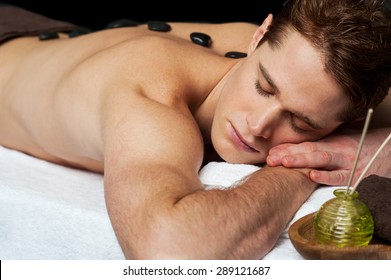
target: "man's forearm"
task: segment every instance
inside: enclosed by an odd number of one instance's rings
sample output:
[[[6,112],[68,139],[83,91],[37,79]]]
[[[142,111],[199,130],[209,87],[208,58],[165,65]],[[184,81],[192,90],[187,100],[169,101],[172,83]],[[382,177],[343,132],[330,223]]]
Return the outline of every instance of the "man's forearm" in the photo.
[[[309,181],[307,175],[295,170],[287,170],[283,168],[265,168],[246,178],[236,186],[228,190],[215,190],[198,192],[183,198],[176,206],[178,215],[193,207],[192,204],[205,205],[200,207],[196,216],[198,220],[192,219],[202,226],[204,220],[208,221],[207,226],[211,229],[210,238],[215,240],[204,240],[216,245],[208,244],[206,248],[210,246],[214,247],[212,254],[216,253],[217,258],[253,259],[261,258],[272,248],[280,235],[297,210],[314,190],[316,185]],[[193,232],[197,232],[196,227]]]
[[[126,257],[148,259],[154,258],[197,259],[257,259],[265,255],[274,245],[279,236],[297,210],[313,191],[316,185],[309,180],[305,174],[296,170],[291,170],[280,167],[274,168],[265,168],[252,174],[237,186],[227,190],[206,190],[198,189],[183,195],[173,189],[162,192],[150,200],[151,207],[145,209],[122,206],[125,194],[121,194],[117,197],[110,196],[109,200],[117,200],[115,207],[109,207],[113,224],[125,253]],[[167,189],[174,181],[179,185],[192,183],[178,174],[166,175],[171,181],[167,182]],[[121,206],[122,212],[112,210]],[[160,180],[159,184],[166,184]]]

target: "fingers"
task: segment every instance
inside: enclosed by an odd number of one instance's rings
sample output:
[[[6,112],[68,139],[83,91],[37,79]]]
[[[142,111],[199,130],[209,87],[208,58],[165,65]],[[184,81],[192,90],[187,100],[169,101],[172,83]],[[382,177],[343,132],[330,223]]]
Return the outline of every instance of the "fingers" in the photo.
[[[275,166],[282,165],[291,168],[310,168],[330,170],[335,169],[349,169],[351,164],[348,157],[346,157],[343,153],[335,152],[325,145],[316,144],[308,142],[307,143],[295,144],[285,144],[277,146],[269,151],[269,155],[266,159],[266,163],[270,166]]]
[[[349,179],[353,160],[355,152],[350,147],[339,142],[337,146],[331,143],[323,142],[305,142],[298,144],[282,144],[275,147],[270,150],[265,162],[270,166],[276,166],[281,165],[290,168],[308,168],[315,169],[310,172],[310,177],[314,182],[325,185],[332,185],[337,186],[346,185]]]
[[[303,152],[303,149],[300,149],[301,144],[281,144],[269,150],[269,153],[266,159],[266,163],[271,166],[274,166],[283,165],[283,161],[285,157],[286,160],[284,160],[289,162],[294,160],[288,156],[295,154],[299,154]]]
[[[302,154],[306,154],[321,150],[319,149],[321,148],[316,146],[320,144],[312,142],[305,142],[298,144],[290,144],[288,143],[279,145],[269,150],[269,154],[266,160],[268,165],[272,166],[283,165],[283,159],[285,158],[285,161],[288,165],[288,160],[292,165],[295,159],[291,158],[286,158],[288,156],[301,156]]]
[[[349,170],[343,170],[327,171],[317,170],[313,170],[310,172],[310,176],[311,180],[319,184],[325,185],[340,186],[345,186],[349,180],[350,172]]]
[[[305,167],[310,168],[326,168],[328,169],[339,160],[335,158],[339,155],[334,155],[328,152],[313,152],[313,153],[285,155],[281,155],[283,156],[273,154],[267,157],[267,163],[271,166],[278,165],[282,165],[286,167],[293,168],[301,168]]]
[[[267,157],[266,161],[269,166],[273,166],[282,165],[286,167],[293,168],[304,168],[302,167],[311,168],[321,168],[329,170],[336,168],[345,168],[344,163],[345,165],[344,159],[341,155],[337,153],[333,153],[325,151],[319,151],[321,152],[303,153],[293,154],[275,153],[271,154]]]

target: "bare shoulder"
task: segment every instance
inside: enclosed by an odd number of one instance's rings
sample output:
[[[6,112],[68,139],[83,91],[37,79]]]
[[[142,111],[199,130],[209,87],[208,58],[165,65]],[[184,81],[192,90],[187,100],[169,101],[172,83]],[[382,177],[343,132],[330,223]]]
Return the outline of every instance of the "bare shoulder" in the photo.
[[[156,101],[142,94],[135,88],[133,92],[125,86],[117,86],[112,89],[112,95],[105,100],[102,110],[102,131],[105,171],[106,177],[121,180],[122,175],[129,176],[140,176],[140,174],[124,172],[124,168],[145,166],[145,170],[155,167],[167,166],[187,172],[197,172],[201,166],[203,155],[203,141],[199,129],[190,112],[184,108],[171,107]]]
[[[165,166],[169,165],[173,168],[181,169],[183,173],[190,172],[197,173],[202,163],[204,149],[201,132],[192,114],[191,106],[206,97],[212,89],[216,82],[224,75],[231,65],[226,59],[205,48],[200,47],[182,39],[176,40],[166,37],[144,36],[136,40],[130,40],[122,43],[111,50],[110,56],[122,58],[106,70],[112,78],[106,78],[102,102],[101,122],[106,176],[117,178],[126,173],[119,172],[123,167],[130,168],[136,162],[138,166]],[[209,62],[212,67],[205,67]],[[131,176],[137,176],[134,172]]]
[[[104,65],[104,83],[110,87],[116,84],[126,84],[132,95],[136,91],[153,100],[173,108],[184,105],[189,105],[205,99],[216,84],[237,61],[229,59],[209,48],[201,47],[180,37],[174,36],[156,36],[152,33],[147,33],[142,36],[124,41],[108,49],[94,58],[91,66]]]

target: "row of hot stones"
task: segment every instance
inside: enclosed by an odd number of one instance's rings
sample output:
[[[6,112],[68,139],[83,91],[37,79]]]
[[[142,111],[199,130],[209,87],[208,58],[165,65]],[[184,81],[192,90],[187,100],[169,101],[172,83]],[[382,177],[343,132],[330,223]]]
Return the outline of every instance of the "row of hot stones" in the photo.
[[[211,37],[207,34],[199,32],[193,32],[190,34],[190,38],[193,43],[204,47],[208,47],[211,45],[212,41]],[[171,31],[171,27],[168,23],[160,21],[148,21],[147,24],[149,30],[159,32],[167,32]],[[134,27],[139,25],[139,23],[135,21],[127,19],[121,19],[116,21],[112,22],[106,26],[106,29],[120,28],[125,27]],[[71,38],[77,37],[86,34],[93,32],[90,28],[80,27],[71,32],[67,35]],[[47,40],[60,38],[58,32],[45,32],[39,34],[39,40]],[[225,57],[234,58],[242,58],[247,56],[247,54],[242,52],[234,51],[230,51],[225,54]]]

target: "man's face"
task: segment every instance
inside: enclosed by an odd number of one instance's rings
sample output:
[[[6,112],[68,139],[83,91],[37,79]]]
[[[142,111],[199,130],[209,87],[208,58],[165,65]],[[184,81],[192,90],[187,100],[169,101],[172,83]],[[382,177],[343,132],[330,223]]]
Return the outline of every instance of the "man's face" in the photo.
[[[281,143],[296,143],[316,140],[330,133],[342,123],[336,118],[347,106],[348,102],[341,88],[336,82],[331,75],[325,72],[321,54],[308,42],[295,31],[291,31],[282,45],[273,49],[267,42],[259,47],[247,58],[238,64],[223,80],[220,89],[220,95],[216,110],[211,133],[212,142],[218,154],[226,161],[237,163],[257,163],[264,162],[269,149]]]

